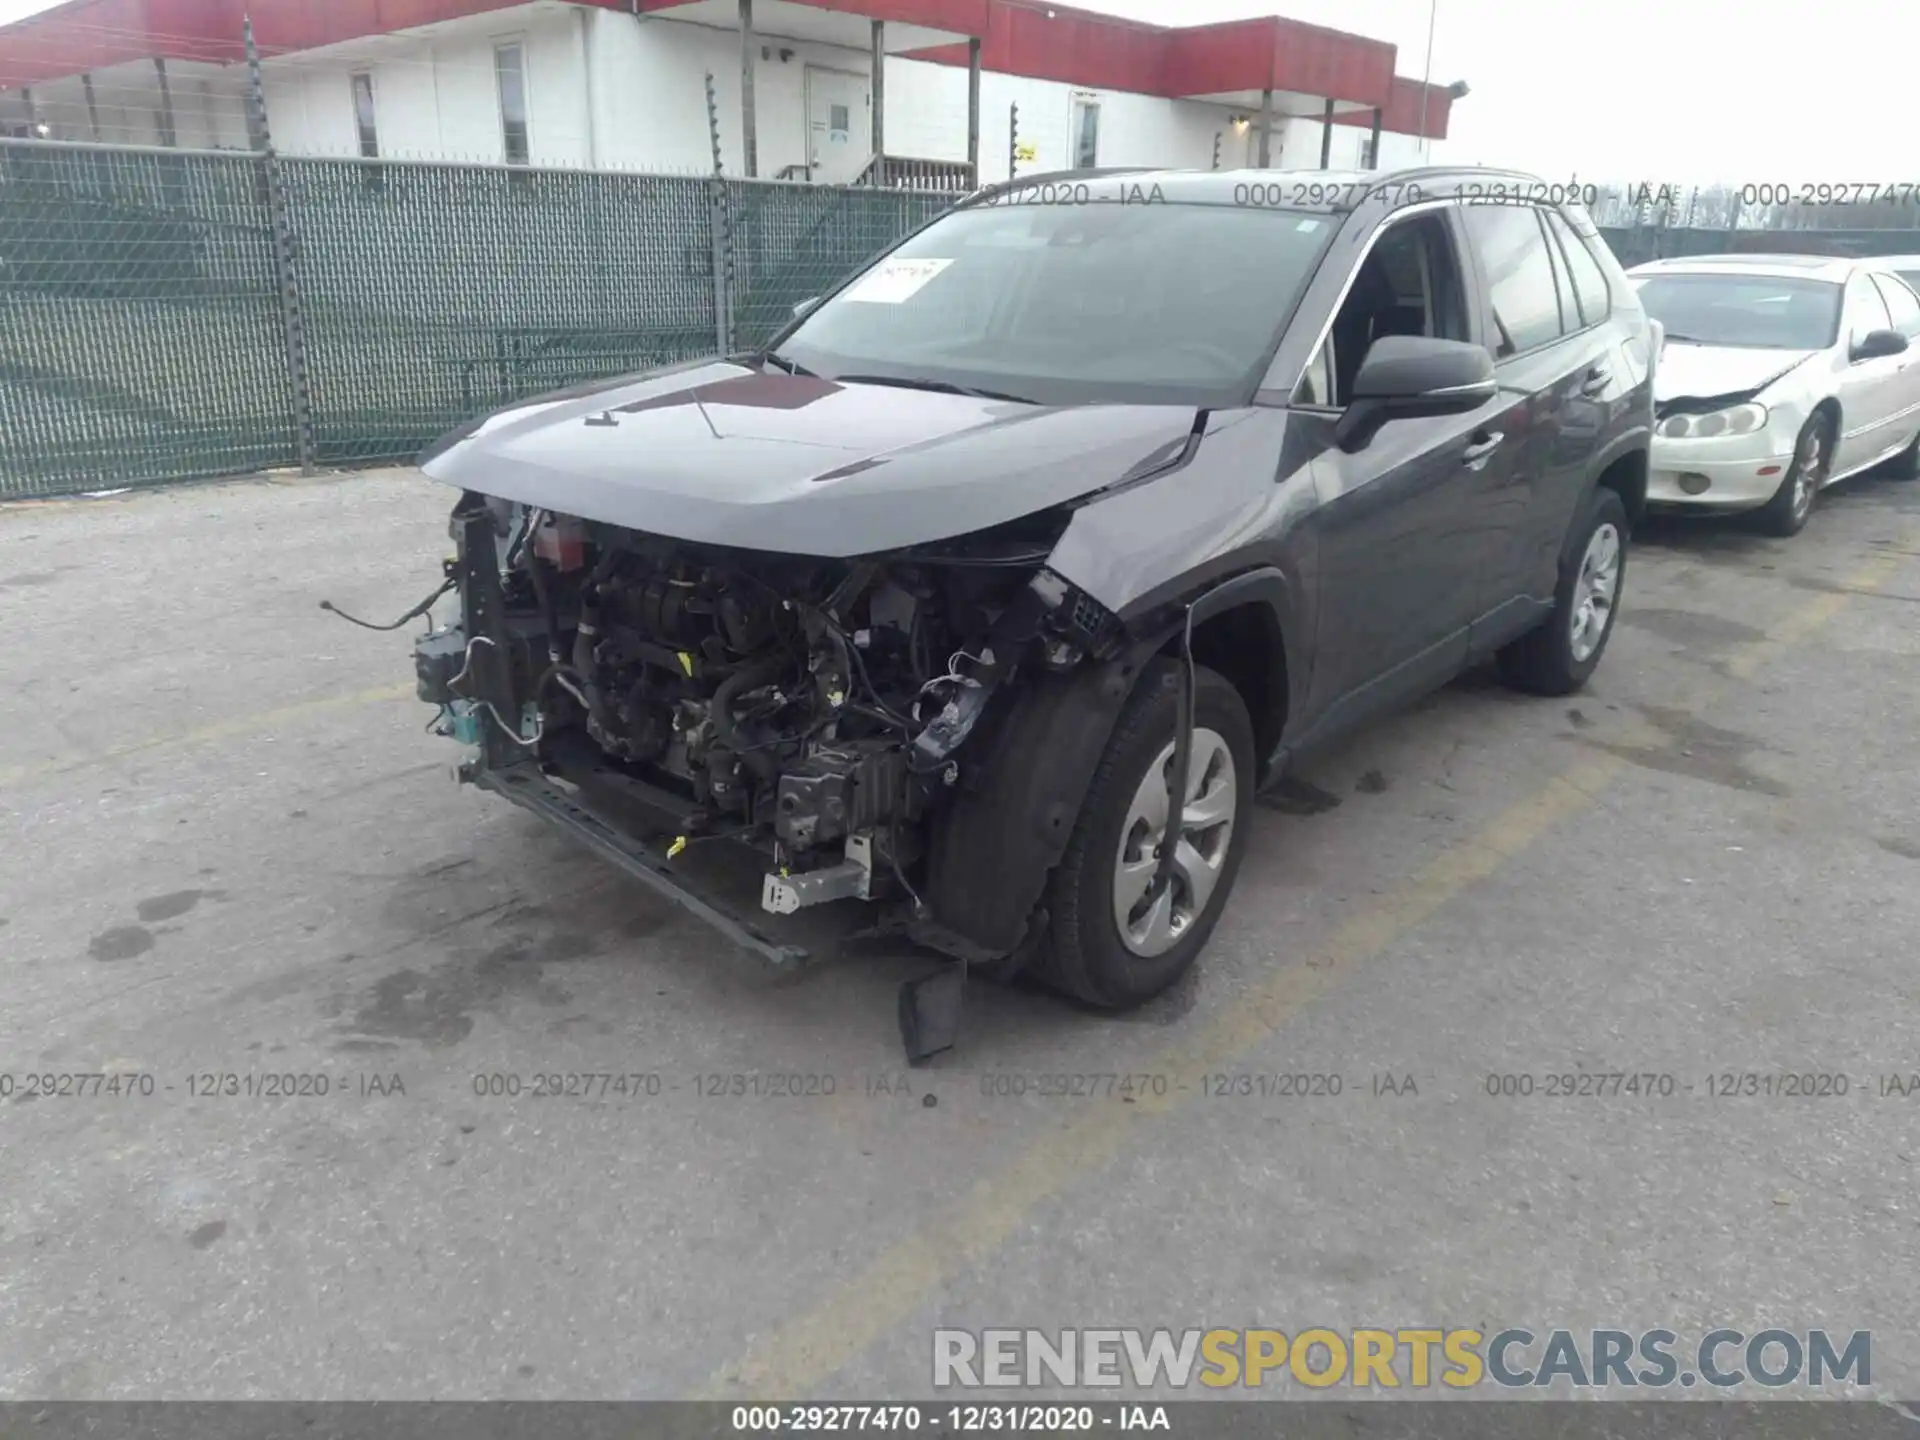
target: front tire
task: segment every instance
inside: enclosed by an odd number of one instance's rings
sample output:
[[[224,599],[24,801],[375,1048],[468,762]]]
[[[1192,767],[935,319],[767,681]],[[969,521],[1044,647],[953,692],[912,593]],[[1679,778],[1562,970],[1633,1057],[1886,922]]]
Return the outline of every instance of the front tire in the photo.
[[[1050,986],[1101,1010],[1123,1010],[1139,1005],[1173,985],[1203,950],[1233,887],[1244,851],[1254,786],[1255,760],[1251,721],[1241,696],[1223,676],[1202,667],[1195,671],[1194,744],[1171,887],[1154,897],[1148,889],[1158,847],[1166,842],[1172,802],[1168,789],[1184,669],[1177,662],[1154,661],[1129,699],[1116,725],[1086,798],[1065,854],[1050,883],[1051,942],[1038,974]]]
[[[1764,533],[1780,538],[1789,538],[1799,533],[1807,523],[1831,465],[1834,429],[1826,415],[1817,414],[1807,421],[1797,438],[1792,462],[1777,491],[1770,501],[1755,514],[1757,524]]]
[[[1542,696],[1564,696],[1580,690],[1598,665],[1612,631],[1623,584],[1629,528],[1625,507],[1617,491],[1602,486],[1594,491],[1568,533],[1552,610],[1542,624],[1500,650],[1496,659],[1502,680],[1515,689]]]

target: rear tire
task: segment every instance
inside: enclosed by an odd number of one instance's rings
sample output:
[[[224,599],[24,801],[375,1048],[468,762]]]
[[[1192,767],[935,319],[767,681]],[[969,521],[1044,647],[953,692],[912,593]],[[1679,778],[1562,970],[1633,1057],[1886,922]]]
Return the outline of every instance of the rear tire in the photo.
[[[1255,761],[1252,726],[1242,697],[1224,677],[1206,668],[1196,669],[1193,750],[1182,839],[1172,889],[1149,904],[1143,894],[1125,912],[1138,918],[1124,923],[1120,903],[1149,870],[1170,818],[1165,778],[1171,763],[1183,666],[1161,659],[1148,667],[1117,721],[1049,890],[1050,943],[1036,973],[1049,986],[1096,1008],[1119,1011],[1139,1005],[1176,983],[1203,950],[1230,894],[1245,848],[1253,796]],[[1199,896],[1189,875],[1207,892]]]
[[[1611,634],[1624,580],[1629,528],[1625,507],[1618,492],[1601,486],[1594,491],[1568,533],[1562,556],[1554,606],[1544,623],[1503,648],[1496,657],[1501,680],[1516,690],[1543,696],[1565,696],[1581,689],[1597,666]]]
[[[1803,530],[1811,514],[1832,462],[1833,427],[1827,415],[1817,414],[1807,421],[1797,438],[1792,461],[1775,494],[1754,516],[1762,532],[1780,538],[1790,538]]]

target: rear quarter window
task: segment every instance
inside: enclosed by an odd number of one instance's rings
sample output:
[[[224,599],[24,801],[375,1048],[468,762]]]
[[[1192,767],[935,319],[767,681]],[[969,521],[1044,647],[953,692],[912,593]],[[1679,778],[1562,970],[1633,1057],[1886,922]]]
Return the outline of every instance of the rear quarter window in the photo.
[[[1601,265],[1584,238],[1557,212],[1544,211],[1546,221],[1565,254],[1581,318],[1585,325],[1594,325],[1605,319],[1610,312],[1611,300],[1608,283]]]

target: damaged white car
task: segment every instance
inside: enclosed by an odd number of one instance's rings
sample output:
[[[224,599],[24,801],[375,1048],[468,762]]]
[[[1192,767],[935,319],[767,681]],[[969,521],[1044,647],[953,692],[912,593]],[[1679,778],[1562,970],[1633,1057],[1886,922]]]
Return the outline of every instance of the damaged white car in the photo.
[[[1821,489],[1892,458],[1899,478],[1920,476],[1920,341],[1920,297],[1885,263],[1814,256],[1750,254],[1661,260],[1628,271],[1646,310],[1666,331],[1656,384],[1657,423],[1648,498],[1654,508],[1753,511],[1768,532],[1789,537],[1804,527]]]

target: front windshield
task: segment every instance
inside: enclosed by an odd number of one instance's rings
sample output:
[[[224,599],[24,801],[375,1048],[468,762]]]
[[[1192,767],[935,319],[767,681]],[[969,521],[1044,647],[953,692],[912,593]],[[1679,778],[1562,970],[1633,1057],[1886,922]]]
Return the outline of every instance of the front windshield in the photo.
[[[1113,402],[1220,404],[1250,385],[1338,224],[1334,216],[1216,204],[1095,202],[1067,206],[981,203],[949,214],[903,244],[814,311],[777,348],[774,359],[832,378],[863,376],[963,386],[1050,404]]]
[[[1918,294],[1920,294],[1920,269],[1903,269],[1895,272],[1899,278]]]
[[[1834,282],[1793,277],[1737,274],[1676,274],[1650,276],[1636,281],[1643,308],[1666,328],[1668,342],[1728,347],[1814,350],[1830,347],[1837,339],[1843,288]]]

